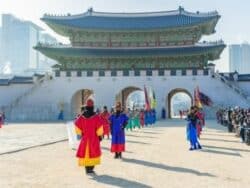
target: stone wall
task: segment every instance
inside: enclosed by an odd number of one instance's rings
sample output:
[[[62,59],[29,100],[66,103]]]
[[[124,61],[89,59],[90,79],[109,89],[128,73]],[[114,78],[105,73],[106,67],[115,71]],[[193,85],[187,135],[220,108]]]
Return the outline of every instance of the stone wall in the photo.
[[[184,89],[192,95],[195,87],[199,86],[200,90],[211,98],[216,105],[212,108],[206,108],[207,118],[214,118],[214,115],[219,106],[232,106],[236,105],[244,107],[248,106],[244,98],[242,98],[236,93],[225,85],[220,81],[211,77],[210,75],[170,75],[159,76],[118,76],[114,77],[110,76],[102,76],[94,75],[90,77],[84,76],[79,77],[75,76],[67,77],[66,75],[62,75],[59,77],[55,77],[51,80],[47,80],[39,87],[29,95],[23,98],[16,107],[11,110],[7,116],[10,120],[21,120],[25,121],[30,120],[35,121],[56,120],[60,111],[60,105],[63,104],[65,117],[67,119],[72,119],[73,96],[79,91],[83,89],[88,89],[93,90],[95,99],[96,107],[100,108],[106,104],[109,108],[115,104],[115,98],[124,88],[135,87],[143,90],[144,85],[152,88],[155,92],[157,103],[157,116],[160,117],[162,107],[165,107],[168,115],[168,95],[172,90],[179,89]],[[11,101],[14,97],[8,94],[9,93],[21,94],[20,86],[16,85],[12,85],[8,87],[5,86],[0,88],[1,96],[0,106],[6,103],[3,101]],[[28,89],[30,87],[24,86],[22,89]],[[4,88],[4,92],[1,90]]]

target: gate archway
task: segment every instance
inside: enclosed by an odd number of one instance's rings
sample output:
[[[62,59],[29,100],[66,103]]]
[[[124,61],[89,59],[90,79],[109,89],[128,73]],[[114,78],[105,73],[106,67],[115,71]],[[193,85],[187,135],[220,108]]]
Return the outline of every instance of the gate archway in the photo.
[[[122,104],[122,106],[126,107],[126,103],[129,96],[131,94],[136,91],[140,91],[142,90],[138,87],[132,86],[128,86],[130,87],[127,87],[121,90],[116,96],[116,101],[120,101]]]
[[[85,103],[87,99],[92,98],[94,101],[94,91],[90,89],[82,89],[75,92],[76,93],[72,96],[71,103],[71,114],[73,118],[77,116],[81,111],[81,108]]]
[[[184,111],[185,112],[190,109],[190,108],[193,103],[193,98],[189,91],[185,89],[181,88],[176,88],[169,92],[168,96],[167,97],[167,101],[168,117],[171,118],[179,118],[180,116],[180,111]]]

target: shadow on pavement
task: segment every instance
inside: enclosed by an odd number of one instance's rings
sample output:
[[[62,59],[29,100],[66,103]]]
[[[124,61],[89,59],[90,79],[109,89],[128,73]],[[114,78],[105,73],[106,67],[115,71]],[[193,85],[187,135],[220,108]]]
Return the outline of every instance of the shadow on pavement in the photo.
[[[144,131],[140,132],[142,133],[149,134],[153,134],[157,135],[158,133],[158,135],[163,133],[156,132]]]
[[[105,184],[119,187],[124,188],[151,188],[151,186],[134,181],[129,180],[121,178],[111,176],[107,175],[101,175],[99,176],[93,176],[93,180],[97,181],[97,182]]]
[[[136,141],[129,140],[125,141],[128,143],[132,143],[146,145],[151,145],[151,143],[142,142]]]
[[[218,154],[232,156],[240,157],[242,156],[238,153],[227,152],[214,150],[207,149],[203,149],[202,151],[201,149],[201,152],[208,153]]]
[[[157,139],[157,137],[148,136],[144,136],[134,135],[126,134],[126,136],[131,137],[145,138],[148,138]]]
[[[250,150],[241,149],[235,148],[220,147],[217,146],[203,145],[203,147],[208,148],[214,149],[218,149],[229,150],[239,152],[250,152]]]
[[[230,140],[221,139],[207,138],[203,138],[200,140],[204,141],[203,140],[211,141],[215,141],[228,142],[236,143],[240,143],[240,141],[236,141]]]
[[[233,137],[235,136],[231,134],[225,135],[227,134],[219,134],[207,133],[205,132],[201,134],[211,136],[216,136],[229,137]]]
[[[110,148],[102,146],[101,149],[108,151],[110,151]],[[125,153],[134,153],[130,151],[129,151],[125,151]]]
[[[140,165],[155,168],[162,169],[164,170],[177,172],[182,173],[186,173],[193,174],[199,176],[216,177],[215,175],[208,173],[199,172],[199,171],[192,169],[180,167],[169,166],[167,165],[146,161],[135,159],[131,159],[123,158],[123,161],[129,163],[133,163],[137,165]]]
[[[186,126],[187,122],[186,120],[174,119],[176,120],[166,119],[168,120],[163,120],[157,121],[157,125],[154,127],[160,127],[169,128],[178,127],[182,127]]]
[[[12,151],[8,151],[6,152],[0,153],[0,156],[3,155],[11,154],[21,152],[26,150],[33,149],[41,147],[43,147],[55,144],[62,142],[65,142],[69,140],[67,139],[61,139],[63,140],[54,141],[42,144],[30,146],[24,148],[18,149]]]

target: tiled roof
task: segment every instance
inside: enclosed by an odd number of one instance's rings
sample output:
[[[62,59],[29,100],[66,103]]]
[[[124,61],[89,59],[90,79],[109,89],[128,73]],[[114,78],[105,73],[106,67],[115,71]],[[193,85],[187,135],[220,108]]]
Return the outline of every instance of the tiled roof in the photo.
[[[33,77],[23,76],[15,76],[11,78],[6,78],[0,79],[0,86],[6,86],[12,84],[29,84],[33,83]]]
[[[186,11],[182,8],[177,9],[179,10],[171,11],[158,12],[142,13],[109,13],[95,12],[91,9],[85,13],[77,15],[57,16],[43,15],[45,16],[41,19],[49,24],[56,24],[65,26],[72,27],[87,29],[91,29],[122,30],[132,30],[155,29],[172,28],[198,24],[210,21],[215,19],[219,19],[220,17],[217,12],[207,13],[191,13]]]
[[[9,85],[9,79],[0,79],[0,85]]]
[[[10,83],[16,83],[14,84],[21,83],[23,84],[24,83],[33,83],[33,77],[26,77],[18,76],[14,76],[10,81]]]
[[[209,45],[201,45],[177,47],[164,47],[152,48],[148,47],[142,48],[98,48],[64,47],[66,48],[60,47],[48,47],[38,46],[34,48],[50,57],[54,57],[52,55],[68,57],[66,56],[76,57],[80,57],[84,56],[89,57],[127,57],[125,56],[135,57],[140,56],[138,57],[147,56],[176,56],[174,55],[182,56],[196,54],[200,54],[214,52],[214,50],[219,50],[220,53],[225,47],[225,44],[221,43],[217,44]]]

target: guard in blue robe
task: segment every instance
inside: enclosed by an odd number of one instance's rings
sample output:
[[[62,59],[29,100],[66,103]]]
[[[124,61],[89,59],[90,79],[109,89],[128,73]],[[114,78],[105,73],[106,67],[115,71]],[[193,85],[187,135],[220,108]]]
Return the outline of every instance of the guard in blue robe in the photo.
[[[187,119],[188,122],[187,127],[187,131],[186,129],[187,134],[187,138],[190,142],[190,150],[201,149],[202,149],[202,148],[198,140],[197,135],[196,125],[198,120],[198,118],[196,114],[195,109],[194,107],[191,107],[191,112],[188,114]]]
[[[145,126],[149,126],[151,122],[150,119],[150,111],[146,110],[145,110],[144,114],[145,112],[144,116],[145,120]]]
[[[165,108],[162,108],[161,114],[161,118],[164,119],[166,119],[166,112]]]
[[[125,129],[129,118],[128,118],[126,114],[122,113],[121,108],[121,104],[119,101],[116,105],[116,112],[112,115],[111,115],[109,119],[111,124],[111,133],[112,137],[111,144],[111,152],[114,153],[115,153],[115,159],[123,157],[122,156],[122,152],[126,151],[125,150],[125,133],[124,129]]]
[[[156,113],[155,109],[153,109],[151,110],[152,120],[152,124],[155,124],[156,122]]]

